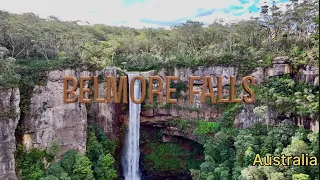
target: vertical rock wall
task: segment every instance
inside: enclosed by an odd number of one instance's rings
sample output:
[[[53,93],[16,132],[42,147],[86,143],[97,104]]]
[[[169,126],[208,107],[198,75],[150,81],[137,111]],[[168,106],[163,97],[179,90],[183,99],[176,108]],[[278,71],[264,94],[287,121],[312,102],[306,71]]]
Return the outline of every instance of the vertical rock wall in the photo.
[[[14,154],[16,150],[16,145],[15,130],[17,127],[20,116],[20,110],[19,106],[20,100],[20,96],[19,89],[15,88],[16,89],[6,88],[0,87],[0,145],[0,179],[5,180],[16,180],[17,178],[15,171],[15,163]]]
[[[46,85],[35,86],[30,100],[29,109],[30,109],[23,121],[23,125],[27,130],[23,137],[23,143],[27,149],[34,148],[38,148],[45,149],[50,147],[51,143],[55,143],[61,147],[61,154],[70,149],[75,149],[81,152],[85,152],[86,148],[87,132],[87,128],[89,121],[87,118],[88,113],[92,113],[93,120],[103,131],[107,135],[112,138],[112,137],[116,136],[117,128],[117,117],[115,111],[115,104],[111,103],[92,103],[87,107],[91,107],[87,110],[85,104],[78,101],[68,104],[63,102],[63,78],[66,76],[71,76],[75,77],[79,80],[80,76],[100,76],[99,89],[99,98],[105,98],[106,94],[106,85],[105,76],[117,76],[117,68],[109,67],[103,70],[94,72],[75,70],[57,70],[48,72]],[[90,84],[91,92],[93,92],[93,78]],[[79,98],[79,89],[78,87],[77,92]],[[84,86],[89,87],[88,82]],[[71,85],[69,82],[69,89],[71,89]]]
[[[27,149],[34,148],[38,148],[45,149],[51,146],[51,143],[55,143],[60,146],[62,153],[70,149],[75,149],[81,152],[84,152],[86,148],[87,128],[87,113],[85,105],[77,102],[65,104],[63,100],[63,76],[72,76],[76,77],[89,75],[89,72],[85,71],[82,72],[73,70],[56,70],[48,73],[48,77],[46,85],[42,86],[35,86],[31,97],[29,107],[30,109],[22,123],[26,131],[23,138],[23,143]],[[79,95],[79,88],[78,93]]]
[[[107,135],[110,139],[118,138],[118,134],[120,125],[119,117],[119,113],[117,113],[117,107],[118,105],[114,103],[92,103],[91,105],[93,116],[94,123],[100,127],[106,136]],[[106,84],[106,76],[112,76],[116,78],[120,76],[119,75],[116,68],[110,67],[108,67],[101,71],[97,71],[92,74],[95,76],[100,76],[102,80],[99,83],[98,88],[99,98],[106,99],[106,91],[107,93]],[[119,86],[119,82],[118,81],[117,86],[118,87]]]
[[[313,84],[315,86],[319,86],[319,70],[315,67],[307,66],[300,69],[298,73],[294,73],[290,62],[290,58],[286,56],[282,56],[273,59],[271,67],[267,68],[257,67],[251,74],[243,75],[245,76],[250,75],[254,77],[256,84],[260,85],[266,82],[271,78],[275,76],[279,76],[287,74],[291,75],[296,80],[305,83]],[[213,120],[221,115],[214,109],[214,105],[208,106],[204,103],[200,103],[200,95],[196,94],[194,97],[194,103],[189,105],[189,100],[182,98],[178,99],[178,107],[193,107],[200,108],[199,112],[191,112],[188,110],[182,109],[172,109],[168,110],[150,109],[143,111],[143,115],[141,118],[141,122],[149,122],[166,121],[171,119],[174,117],[194,119],[201,118],[209,121]],[[190,76],[201,76],[199,77],[209,76],[213,76],[213,86],[215,94],[217,93],[217,87],[216,76],[222,76],[222,84],[224,88],[223,94],[229,96],[228,87],[230,84],[230,76],[236,76],[237,78],[236,84],[240,85],[241,79],[239,69],[232,67],[211,66],[207,67],[198,67],[194,69],[188,68],[175,68],[173,73],[170,75],[178,76],[178,79],[183,82],[188,82]],[[266,106],[256,107],[255,104],[248,105],[244,104],[242,109],[235,119],[235,125],[240,128],[247,128],[258,122],[265,122],[271,124],[277,124],[279,120],[274,117],[275,116],[273,110]],[[318,121],[299,117],[296,118],[300,119],[296,123],[296,125],[301,125],[313,131],[319,131],[319,125]],[[151,76],[161,76],[165,83],[165,70],[157,71],[150,71],[141,73],[141,75],[146,77]],[[203,80],[196,80],[194,83],[194,89],[201,91]],[[185,97],[189,98],[188,94],[181,93],[185,95]],[[165,96],[165,87],[164,87],[163,93]]]

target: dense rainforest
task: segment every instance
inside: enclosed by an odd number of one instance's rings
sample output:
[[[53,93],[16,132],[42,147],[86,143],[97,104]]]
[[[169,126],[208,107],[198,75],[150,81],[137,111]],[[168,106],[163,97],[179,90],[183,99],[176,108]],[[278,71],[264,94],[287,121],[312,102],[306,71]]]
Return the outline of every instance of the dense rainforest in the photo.
[[[315,0],[291,0],[284,10],[275,4],[262,6],[260,16],[246,20],[234,22],[224,22],[218,19],[208,26],[200,22],[190,21],[174,26],[169,29],[159,28],[151,28],[135,29],[127,27],[116,27],[99,24],[93,25],[77,21],[71,22],[63,21],[54,16],[43,19],[32,13],[14,14],[0,10],[0,86],[9,87],[19,87],[23,96],[28,96],[28,88],[42,80],[44,71],[67,68],[86,67],[97,69],[109,66],[115,66],[127,71],[135,71],[158,70],[164,68],[210,66],[210,65],[239,67],[245,72],[249,72],[256,67],[267,67],[271,65],[273,58],[280,56],[289,56],[295,72],[301,66],[319,66],[319,2]],[[236,103],[225,107],[224,115],[214,122],[199,121],[192,128],[204,146],[204,162],[192,162],[187,170],[195,180],[228,180],[232,179],[251,180],[312,180],[319,179],[319,166],[251,166],[256,154],[268,155],[296,155],[307,154],[319,157],[319,134],[294,125],[290,120],[284,120],[277,125],[268,125],[268,123],[258,123],[248,129],[238,129],[233,126],[234,118],[240,107]],[[51,148],[46,150],[35,149],[26,153],[19,144],[16,156],[17,168],[22,179],[63,180],[113,179],[117,177],[119,169],[114,164],[119,157],[114,153],[118,142],[108,139],[98,127],[93,124],[88,127],[87,151],[84,155],[74,150],[68,151],[58,158],[59,147],[53,143]],[[303,116],[318,120],[319,110],[319,88],[292,80],[289,75],[274,78],[263,85],[255,88],[258,104],[271,106],[278,114],[282,114],[286,117]],[[161,153],[149,157],[153,170],[174,170],[180,166],[173,159],[170,165],[160,161],[163,155],[178,147],[161,147]],[[188,120],[176,120],[174,126],[186,126]],[[269,117],[264,117],[264,105],[260,109],[261,118],[267,122]],[[43,163],[42,158],[51,163]]]

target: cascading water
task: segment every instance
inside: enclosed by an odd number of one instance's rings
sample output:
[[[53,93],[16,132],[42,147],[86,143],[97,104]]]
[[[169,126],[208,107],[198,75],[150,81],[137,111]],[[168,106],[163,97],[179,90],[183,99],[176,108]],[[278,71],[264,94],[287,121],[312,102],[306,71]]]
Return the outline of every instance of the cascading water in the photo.
[[[129,128],[126,136],[125,151],[122,161],[125,180],[140,180],[139,163],[140,150],[139,148],[140,126],[140,118],[141,104],[136,104],[131,101],[131,98],[129,98]],[[141,84],[140,80],[136,80],[134,83],[134,95],[135,99],[139,100],[141,96]],[[130,74],[132,73],[128,74],[129,86],[130,87],[130,82],[133,77],[139,75],[137,74]],[[130,88],[129,89],[129,95],[130,93]]]

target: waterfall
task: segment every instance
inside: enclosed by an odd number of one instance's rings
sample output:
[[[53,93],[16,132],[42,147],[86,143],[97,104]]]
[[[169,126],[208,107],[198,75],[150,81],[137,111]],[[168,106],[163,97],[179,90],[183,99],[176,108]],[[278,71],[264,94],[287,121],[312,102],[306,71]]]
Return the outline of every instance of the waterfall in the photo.
[[[123,171],[125,179],[126,180],[140,180],[139,164],[140,148],[139,150],[140,124],[140,118],[141,104],[136,104],[132,102],[130,96],[129,99],[129,128],[126,137],[125,148],[125,152],[123,158]],[[136,80],[134,83],[134,96],[136,100],[140,99],[141,95],[141,84],[140,80]],[[130,73],[129,75],[128,73],[129,87],[130,87],[130,82],[133,77],[138,75],[140,74],[134,74]],[[130,94],[130,88],[129,89],[129,96]]]

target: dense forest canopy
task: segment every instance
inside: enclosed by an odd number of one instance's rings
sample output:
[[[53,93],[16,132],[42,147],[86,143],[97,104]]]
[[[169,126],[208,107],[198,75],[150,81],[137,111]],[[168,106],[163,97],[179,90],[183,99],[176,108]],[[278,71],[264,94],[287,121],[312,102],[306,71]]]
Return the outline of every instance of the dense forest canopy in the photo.
[[[258,64],[268,65],[273,56],[286,55],[292,56],[296,65],[317,62],[319,49],[318,36],[318,29],[319,21],[317,0],[304,0],[300,2],[296,0],[291,0],[283,12],[274,2],[272,6],[262,5],[260,17],[238,22],[222,23],[218,20],[207,26],[200,22],[188,21],[182,24],[170,28],[172,29],[153,28],[135,29],[127,27],[116,27],[99,24],[93,25],[78,25],[79,21],[65,22],[54,16],[43,19],[32,13],[18,14],[12,14],[0,10],[0,55],[17,59],[40,60],[60,60],[82,64],[100,66],[113,65],[130,70],[143,70],[176,65],[193,67],[206,64],[241,65],[254,66]]]

